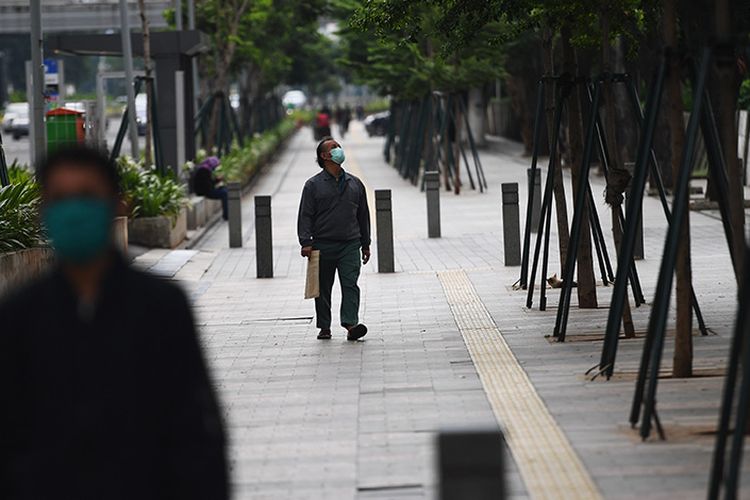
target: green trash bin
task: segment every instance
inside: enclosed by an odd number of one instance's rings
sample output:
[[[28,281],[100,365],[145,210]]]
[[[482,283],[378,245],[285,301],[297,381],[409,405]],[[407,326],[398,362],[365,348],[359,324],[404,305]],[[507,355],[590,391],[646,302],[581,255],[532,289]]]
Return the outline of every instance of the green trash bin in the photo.
[[[47,143],[47,150],[49,154],[61,147],[79,144],[85,143],[85,134],[83,113],[78,111],[64,108],[58,108],[47,112],[46,117]]]

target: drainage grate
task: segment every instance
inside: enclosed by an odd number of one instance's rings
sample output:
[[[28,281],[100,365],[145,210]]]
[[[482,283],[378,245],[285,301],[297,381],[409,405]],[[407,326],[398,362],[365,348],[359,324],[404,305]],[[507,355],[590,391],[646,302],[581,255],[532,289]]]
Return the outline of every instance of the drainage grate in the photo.
[[[424,490],[423,484],[402,484],[400,485],[389,485],[367,486],[361,486],[357,488],[357,491],[365,493],[366,492],[383,492],[398,493],[421,494]]]
[[[308,324],[312,322],[313,316],[302,316],[300,317],[290,317],[268,318],[264,318],[244,320],[240,324],[264,323],[275,322],[284,322],[304,324]]]

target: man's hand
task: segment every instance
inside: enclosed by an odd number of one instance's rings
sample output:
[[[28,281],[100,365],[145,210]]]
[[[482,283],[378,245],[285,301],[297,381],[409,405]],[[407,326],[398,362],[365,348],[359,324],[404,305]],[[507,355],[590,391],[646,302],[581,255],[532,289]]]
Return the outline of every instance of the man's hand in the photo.
[[[369,261],[371,256],[371,252],[369,247],[363,247],[362,250],[362,260],[363,264],[367,264]]]
[[[313,249],[313,247],[311,246],[303,246],[301,250],[301,256],[309,258],[311,256]]]

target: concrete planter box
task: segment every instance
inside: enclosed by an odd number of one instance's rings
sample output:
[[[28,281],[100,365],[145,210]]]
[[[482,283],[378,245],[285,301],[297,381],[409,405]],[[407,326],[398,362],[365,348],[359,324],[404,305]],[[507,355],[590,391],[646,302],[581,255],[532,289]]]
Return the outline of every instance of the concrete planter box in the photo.
[[[216,199],[210,199],[206,198],[204,201],[205,203],[206,219],[207,223],[213,216],[221,211],[221,201]]]
[[[128,251],[128,218],[123,216],[115,217],[113,225],[113,241],[116,249],[123,255],[127,255]]]
[[[137,218],[129,220],[128,227],[128,239],[130,243],[137,244],[149,247],[164,248],[174,248],[184,240],[187,232],[187,211],[184,207],[178,216],[175,220],[165,216]]]
[[[54,260],[54,254],[52,249],[48,248],[32,248],[13,252],[4,253],[0,254],[0,297],[7,293],[10,289],[28,282],[45,272],[52,264]]]
[[[215,214],[221,211],[221,204],[220,200],[211,199],[200,196],[192,196],[187,207],[187,230],[195,230],[204,226],[211,221]]]
[[[186,206],[187,214],[187,230],[194,230],[205,225],[207,217],[206,210],[206,201],[204,197],[200,196],[192,196],[189,201],[187,208]]]

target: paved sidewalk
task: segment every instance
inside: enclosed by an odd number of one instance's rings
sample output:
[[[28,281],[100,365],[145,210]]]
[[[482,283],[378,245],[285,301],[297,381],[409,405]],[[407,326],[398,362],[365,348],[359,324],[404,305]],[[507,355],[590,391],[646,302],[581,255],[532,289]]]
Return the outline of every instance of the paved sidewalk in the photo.
[[[371,328],[365,342],[346,343],[343,330],[327,343],[315,340],[312,302],[303,300],[304,266],[296,240],[296,208],[304,180],[318,171],[311,134],[305,129],[295,136],[273,166],[267,168],[243,203],[245,248],[228,250],[226,225],[222,223],[206,235],[196,250],[150,251],[138,259],[139,264],[184,283],[192,298],[229,426],[236,498],[433,498],[436,491],[433,439],[440,428],[503,426],[513,454],[508,473],[513,498],[704,498],[718,406],[724,366],[735,306],[736,289],[719,221],[707,214],[692,214],[694,285],[712,336],[695,338],[696,368],[701,377],[688,380],[662,379],[659,388],[660,415],[667,428],[668,441],[642,443],[626,424],[642,339],[621,341],[615,378],[590,382],[582,374],[598,360],[607,310],[571,310],[568,343],[550,343],[558,292],[550,291],[548,312],[524,309],[525,293],[511,289],[519,269],[503,267],[500,192],[500,182],[519,182],[524,214],[526,160],[515,144],[503,142],[482,154],[490,190],[484,194],[467,190],[459,196],[441,192],[443,239],[428,240],[424,196],[381,160],[382,139],[367,139],[359,123],[353,123],[351,136],[343,142],[348,158],[346,169],[361,177],[369,189],[392,189],[397,274],[375,274],[376,255],[361,278],[364,322]],[[274,279],[256,280],[252,196],[256,194],[273,194]],[[638,264],[647,301],[653,296],[665,226],[657,199],[645,200],[646,259]],[[634,310],[636,328],[646,330],[648,305]],[[601,219],[612,249],[606,206],[599,204]],[[551,247],[550,275],[559,268],[555,243]],[[611,288],[599,287],[600,307],[608,304]],[[663,368],[671,367],[671,342],[668,338]],[[603,180],[594,178],[595,197],[603,192]]]

